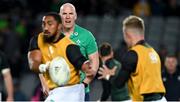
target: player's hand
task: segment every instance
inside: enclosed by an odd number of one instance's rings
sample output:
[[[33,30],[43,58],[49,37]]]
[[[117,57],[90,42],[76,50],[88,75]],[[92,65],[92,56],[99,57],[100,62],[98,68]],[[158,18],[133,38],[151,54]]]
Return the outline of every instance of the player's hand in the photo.
[[[49,94],[49,89],[47,85],[48,84],[43,84],[42,87],[42,91],[45,97],[47,97]]]
[[[88,61],[84,62],[84,64],[82,66],[82,72],[83,70],[86,74],[86,77],[93,77],[95,73],[95,71],[93,70],[89,61]]]
[[[100,79],[104,79],[109,80],[109,77],[114,75],[115,73],[115,71],[117,67],[115,66],[111,69],[110,70],[107,66],[103,65],[103,69],[101,66],[98,72],[98,74],[102,75],[101,76],[97,78]]]
[[[39,67],[39,71],[42,73],[46,72],[49,68],[50,64],[50,61],[49,61],[47,62],[45,63],[47,64],[40,64]]]
[[[91,68],[90,63],[88,59],[87,61],[84,62],[81,69],[83,70],[81,71],[88,72]]]

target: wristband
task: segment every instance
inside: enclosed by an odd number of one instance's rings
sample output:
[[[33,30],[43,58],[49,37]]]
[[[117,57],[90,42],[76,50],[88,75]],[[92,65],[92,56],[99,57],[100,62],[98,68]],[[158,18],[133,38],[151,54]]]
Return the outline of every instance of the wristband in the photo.
[[[2,74],[5,74],[11,70],[9,68],[5,68],[7,69],[3,69],[2,72],[1,70]]]
[[[46,65],[44,64],[40,64],[39,67],[39,71],[42,73],[46,72]]]
[[[107,77],[104,79],[109,80],[110,79],[110,75],[109,74],[105,76]]]

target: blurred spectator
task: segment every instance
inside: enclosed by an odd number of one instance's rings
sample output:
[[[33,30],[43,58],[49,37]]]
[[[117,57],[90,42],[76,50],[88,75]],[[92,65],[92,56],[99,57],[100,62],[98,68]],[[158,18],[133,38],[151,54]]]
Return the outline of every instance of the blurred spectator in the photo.
[[[8,25],[7,29],[6,27],[2,33],[6,36],[5,37],[4,49],[3,49],[7,56],[9,60],[12,71],[12,75],[15,77],[19,77],[20,69],[20,65],[21,65],[20,61],[21,55],[20,48],[21,46],[19,40],[20,42],[18,35],[12,31],[10,27]]]
[[[162,44],[161,46],[160,44],[160,51],[158,53],[160,57],[161,61],[161,67],[163,71],[164,69],[163,70],[164,67],[164,63],[166,55],[167,57],[168,52],[166,47],[164,47],[166,46]]]
[[[166,89],[166,93],[165,96],[168,102],[169,101],[180,101],[180,72],[177,67],[177,65],[178,65],[176,56],[172,55],[168,55],[165,59],[165,70],[162,75],[164,84]]]
[[[111,96],[111,100],[114,101],[130,101],[130,96],[129,96],[127,84],[124,84],[121,88],[117,88],[114,82],[115,78],[117,78],[118,72],[121,71],[121,67],[122,67],[120,62],[119,62],[115,59],[114,58],[114,54],[113,49],[109,43],[103,42],[99,49],[100,60],[101,58],[102,64],[104,66],[100,66],[99,72],[97,73],[101,75],[97,78],[99,79],[103,79],[100,81],[102,81],[103,93],[102,91],[101,101],[107,101],[107,100],[109,96],[110,94]]]
[[[150,6],[149,2],[146,0],[140,0],[134,5],[133,12],[134,14],[138,16],[150,16],[151,15]]]

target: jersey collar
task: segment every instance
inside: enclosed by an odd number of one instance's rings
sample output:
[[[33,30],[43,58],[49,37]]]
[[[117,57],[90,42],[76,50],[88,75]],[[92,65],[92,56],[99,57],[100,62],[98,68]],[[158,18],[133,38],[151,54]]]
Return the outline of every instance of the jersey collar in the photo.
[[[73,32],[70,37],[71,38],[77,37],[79,35],[78,30],[78,26],[79,25],[75,24],[75,27]]]

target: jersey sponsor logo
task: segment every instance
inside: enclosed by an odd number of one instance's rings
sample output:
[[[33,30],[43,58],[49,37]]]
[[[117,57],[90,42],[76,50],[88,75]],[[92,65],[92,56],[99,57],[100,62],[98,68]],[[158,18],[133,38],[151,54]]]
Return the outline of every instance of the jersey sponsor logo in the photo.
[[[75,32],[74,35],[77,36],[78,36],[78,32]]]
[[[78,39],[76,42],[76,44],[80,45],[81,43],[82,42]]]
[[[158,59],[156,53],[152,52],[150,52],[149,55],[151,62],[152,63],[157,63],[158,61]]]

